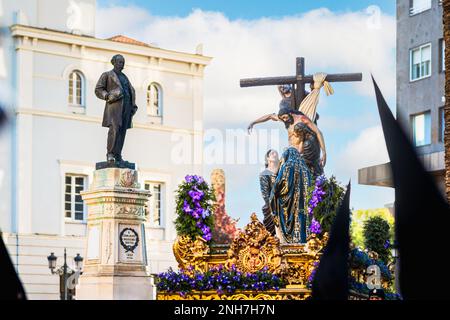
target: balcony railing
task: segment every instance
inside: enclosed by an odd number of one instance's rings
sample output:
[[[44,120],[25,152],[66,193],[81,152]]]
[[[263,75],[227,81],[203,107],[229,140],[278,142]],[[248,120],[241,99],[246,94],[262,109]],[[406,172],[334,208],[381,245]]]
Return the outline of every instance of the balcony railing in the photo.
[[[410,10],[410,16],[412,16],[428,10],[431,9],[431,6],[424,6],[420,7],[411,7]]]
[[[432,5],[432,1],[430,0],[426,0],[424,1],[414,1],[411,3],[410,12],[410,16],[415,15],[428,10],[431,9]],[[439,1],[439,4],[442,4],[442,1]]]

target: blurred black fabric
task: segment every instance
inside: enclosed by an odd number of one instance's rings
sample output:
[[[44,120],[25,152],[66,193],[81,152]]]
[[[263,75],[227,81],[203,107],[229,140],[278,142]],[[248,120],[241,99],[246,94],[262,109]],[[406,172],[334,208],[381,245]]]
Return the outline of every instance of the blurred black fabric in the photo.
[[[343,200],[338,210],[334,221],[330,231],[330,236],[321,259],[313,280],[312,289],[312,300],[348,300],[349,290],[349,283],[348,276],[349,272],[348,267],[349,245],[350,241],[349,229],[350,223],[350,211],[349,207],[351,186],[349,183]]]
[[[21,282],[19,278],[13,265],[5,245],[1,236],[0,237],[0,300],[26,300],[26,295]]]
[[[0,104],[0,131],[6,123],[7,118],[6,113]]]
[[[395,210],[396,240],[399,252],[399,275],[400,293],[404,300],[419,299],[450,299],[450,278],[448,270],[446,255],[449,249],[450,208],[430,174],[426,171],[417,156],[414,148],[408,137],[392,114],[374,79],[374,84],[378,107],[391,164],[395,193]]]

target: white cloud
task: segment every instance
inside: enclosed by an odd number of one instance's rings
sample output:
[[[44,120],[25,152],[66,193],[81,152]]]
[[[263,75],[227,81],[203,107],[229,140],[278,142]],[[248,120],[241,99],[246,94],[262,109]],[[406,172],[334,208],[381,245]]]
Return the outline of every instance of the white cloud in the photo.
[[[155,43],[164,48],[193,52],[197,44],[204,43],[204,53],[215,58],[205,73],[205,121],[221,119],[223,123],[229,123],[239,120],[251,120],[257,115],[276,111],[279,98],[275,89],[259,88],[239,88],[239,79],[248,77],[292,75],[295,71],[295,56],[303,56],[307,58],[306,65],[307,72],[325,71],[332,72],[364,72],[364,82],[353,84],[359,94],[374,95],[369,74],[371,71],[385,88],[384,93],[388,96],[393,96],[395,92],[395,59],[393,51],[395,47],[395,18],[381,14],[377,28],[371,27],[371,19],[365,11],[357,12],[335,13],[323,8],[312,11],[305,14],[280,18],[263,18],[252,20],[230,20],[220,12],[207,12],[196,9],[186,17],[165,17],[153,16],[147,11],[138,7],[109,7],[99,8],[97,16],[97,33],[99,37],[107,37],[118,34],[124,34],[149,43]]]
[[[340,174],[355,177],[357,176],[357,170],[360,168],[381,164],[389,162],[389,158],[386,147],[382,128],[379,124],[378,126],[371,127],[364,130],[353,140],[349,142],[336,159],[337,169]]]
[[[343,149],[338,154],[335,159],[332,159],[333,165],[332,170],[339,180],[345,183],[351,179],[352,184],[351,207],[355,209],[381,208],[395,200],[394,189],[383,187],[360,185],[358,183],[358,169],[370,166],[382,164],[389,162],[389,158],[381,125],[377,125],[362,130],[356,138],[347,143]]]
[[[168,49],[193,52],[198,43],[204,44],[204,54],[215,58],[205,70],[204,93],[205,127],[214,127],[222,130],[246,124],[261,115],[278,110],[279,96],[275,88],[266,87],[254,88],[239,88],[239,78],[293,75],[295,71],[295,57],[300,56],[306,57],[306,72],[311,73],[320,71],[336,73],[353,72],[364,72],[364,82],[347,84],[354,87],[350,94],[374,97],[370,73],[374,75],[387,98],[392,99],[395,94],[395,51],[396,37],[395,17],[381,13],[374,18],[365,11],[335,13],[323,8],[298,15],[279,18],[263,18],[251,20],[231,20],[219,12],[208,12],[196,10],[184,17],[168,17],[154,16],[143,8],[130,6],[126,7],[115,6],[97,9],[97,36],[103,38],[121,34]],[[356,176],[358,168],[388,161],[380,127],[374,127],[373,113],[365,110],[355,125],[355,119],[335,114],[321,118],[321,129],[339,131],[344,127],[346,131],[351,127],[363,130],[356,140],[348,143],[341,153],[329,155],[330,165],[336,164],[330,173],[346,179]],[[227,179],[232,187],[227,197],[232,213],[245,218],[248,213],[260,210],[261,202],[258,187],[258,177],[259,165],[238,166],[226,166]],[[357,206],[368,207],[362,194]],[[323,111],[328,108],[326,99],[322,99],[320,105]],[[238,190],[246,190],[246,198]],[[333,103],[333,108],[341,107]],[[207,166],[207,171],[215,166]],[[358,187],[353,191],[358,192]]]

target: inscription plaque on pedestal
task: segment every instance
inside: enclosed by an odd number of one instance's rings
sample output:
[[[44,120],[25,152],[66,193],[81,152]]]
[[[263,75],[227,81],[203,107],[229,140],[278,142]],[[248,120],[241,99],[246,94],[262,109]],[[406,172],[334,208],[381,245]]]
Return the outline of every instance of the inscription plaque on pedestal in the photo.
[[[138,226],[123,225],[119,225],[119,262],[142,262],[141,248],[140,237],[140,231]]]

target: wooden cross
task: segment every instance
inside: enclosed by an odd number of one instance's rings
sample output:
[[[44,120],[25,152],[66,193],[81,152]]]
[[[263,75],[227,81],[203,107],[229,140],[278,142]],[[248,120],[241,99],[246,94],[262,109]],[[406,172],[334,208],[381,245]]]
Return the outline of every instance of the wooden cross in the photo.
[[[307,83],[313,83],[313,75],[305,75],[305,59],[302,57],[296,57],[296,75],[294,76],[273,77],[240,79],[240,87],[266,86],[271,85],[280,85],[289,84],[293,85],[294,93],[292,101],[297,110],[301,103],[306,96],[305,85]],[[341,82],[362,81],[362,73],[347,73],[345,74],[328,74],[326,78],[327,82]]]

